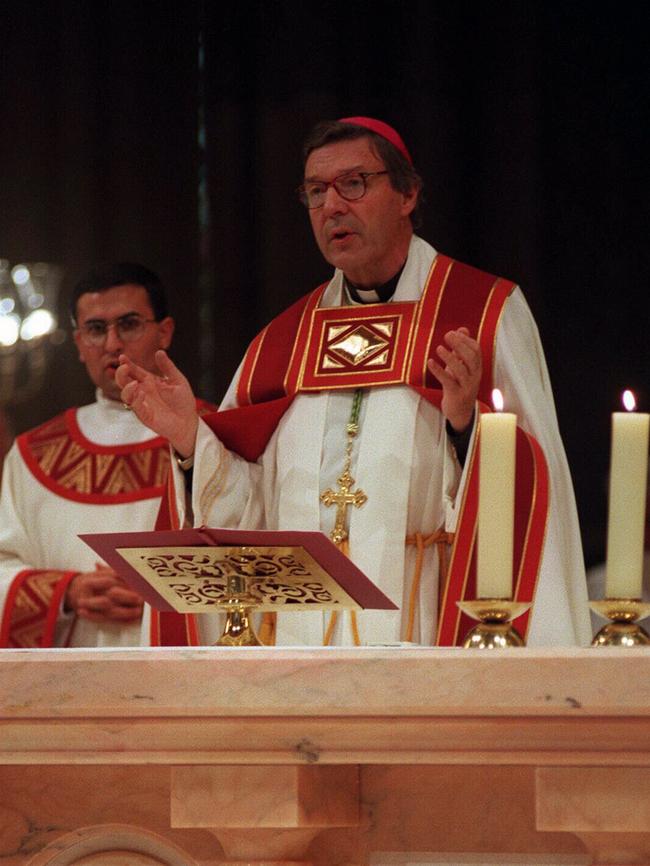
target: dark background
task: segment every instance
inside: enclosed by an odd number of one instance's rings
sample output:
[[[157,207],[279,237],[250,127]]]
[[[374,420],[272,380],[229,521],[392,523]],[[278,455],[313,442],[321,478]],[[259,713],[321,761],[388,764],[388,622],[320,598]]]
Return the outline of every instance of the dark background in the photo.
[[[635,389],[642,409],[649,410],[647,195],[648,14],[638,5],[577,3],[507,2],[242,2],[221,8],[202,2],[111,3],[44,2],[2,5],[0,65],[0,256],[11,261],[52,261],[65,267],[61,317],[73,282],[98,261],[137,260],[157,270],[172,290],[172,307],[179,327],[173,355],[205,397],[220,399],[249,339],[275,313],[328,276],[293,191],[301,179],[301,141],[315,120],[355,114],[377,115],[400,129],[425,180],[424,237],[445,253],[521,283],[539,324],[555,390],[560,424],[575,481],[588,562],[603,554],[609,416],[626,386]],[[38,399],[9,408],[16,433],[68,406],[89,401],[93,394],[69,341],[53,349],[46,388]]]

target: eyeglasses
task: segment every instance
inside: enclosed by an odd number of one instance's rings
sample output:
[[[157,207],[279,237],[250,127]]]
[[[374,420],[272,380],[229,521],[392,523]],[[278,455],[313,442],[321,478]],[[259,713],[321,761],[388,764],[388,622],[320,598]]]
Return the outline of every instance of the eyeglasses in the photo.
[[[137,313],[130,313],[109,321],[100,319],[90,320],[86,322],[78,328],[83,343],[88,346],[102,346],[105,342],[110,328],[114,327],[117,335],[120,340],[126,343],[132,342],[140,338],[144,332],[147,324],[157,321],[153,319],[146,319]]]
[[[359,200],[367,193],[367,178],[388,174],[387,170],[373,172],[356,172],[340,175],[330,182],[322,181],[310,181],[299,187],[297,191],[301,202],[309,209],[315,209],[323,206],[329,186],[333,186],[338,194],[347,201]]]

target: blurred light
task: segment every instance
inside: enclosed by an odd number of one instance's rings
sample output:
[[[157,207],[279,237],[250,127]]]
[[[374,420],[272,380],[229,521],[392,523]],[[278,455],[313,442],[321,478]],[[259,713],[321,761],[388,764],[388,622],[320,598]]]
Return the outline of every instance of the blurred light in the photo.
[[[30,278],[30,273],[27,267],[23,265],[17,265],[11,270],[12,279],[16,285],[24,285]]]
[[[56,311],[58,294],[63,272],[60,266],[50,263],[18,259],[14,267],[8,259],[0,258],[0,410],[31,400],[45,388],[48,364],[53,358],[54,340],[60,341],[65,338],[65,333],[57,327]]]
[[[30,294],[27,300],[28,305],[31,309],[35,309],[41,306],[44,301],[44,296],[38,292],[34,292]]]
[[[20,320],[18,316],[14,314],[0,316],[0,346],[8,347],[14,345],[18,340],[20,329]]]
[[[633,412],[636,408],[636,401],[633,392],[630,390],[625,390],[622,397],[623,404],[625,408],[628,412]]]
[[[27,341],[42,336],[51,332],[55,326],[55,322],[51,313],[45,309],[38,309],[29,314],[24,320],[20,329],[20,335],[22,339]]]

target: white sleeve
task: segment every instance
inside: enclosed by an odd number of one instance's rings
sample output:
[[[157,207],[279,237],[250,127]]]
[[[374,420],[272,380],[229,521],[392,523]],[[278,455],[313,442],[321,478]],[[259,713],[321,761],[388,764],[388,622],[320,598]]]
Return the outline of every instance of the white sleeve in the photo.
[[[14,444],[5,458],[2,477],[2,492],[0,498],[0,610],[4,605],[6,596],[13,579],[17,573],[25,569],[37,567],[30,560],[29,518],[25,511],[25,504],[22,494],[25,488],[24,475],[26,471],[16,444]]]
[[[550,381],[537,327],[521,291],[517,287],[506,303],[497,332],[494,383],[503,392],[506,410],[517,413],[519,425],[536,438],[543,450],[548,464],[550,480],[550,507],[544,549],[528,638],[528,645],[586,645],[591,637],[585,575],[577,511],[570,473],[559,431]]]
[[[196,442],[192,498],[195,525],[202,525],[250,529],[261,528],[263,517],[262,467],[257,463],[250,463],[224,446],[213,432],[204,422],[200,420]]]
[[[445,518],[445,531],[455,533],[465,487],[468,477],[471,462],[469,458],[473,451],[478,426],[479,412],[477,403],[475,409],[470,438],[468,443],[467,454],[464,465],[460,466],[452,447],[447,448],[444,457],[444,492]]]
[[[195,444],[192,486],[192,501],[193,521],[195,526],[205,525],[215,527],[257,529],[263,527],[264,509],[262,466],[258,463],[251,463],[225,447],[207,424],[200,419]],[[185,481],[183,474],[172,460],[176,498],[181,526],[185,519]],[[236,388],[241,370],[241,364],[218,410],[223,411],[236,407]]]
[[[8,592],[15,577],[23,570],[48,568],[39,552],[43,546],[33,537],[33,529],[38,505],[30,500],[30,492],[33,488],[34,480],[25,465],[15,442],[4,461],[2,479],[2,491],[0,497],[0,618],[1,620]],[[64,645],[67,633],[74,620],[74,616],[63,612],[61,603],[57,623],[55,645]],[[51,568],[64,574],[64,570]]]

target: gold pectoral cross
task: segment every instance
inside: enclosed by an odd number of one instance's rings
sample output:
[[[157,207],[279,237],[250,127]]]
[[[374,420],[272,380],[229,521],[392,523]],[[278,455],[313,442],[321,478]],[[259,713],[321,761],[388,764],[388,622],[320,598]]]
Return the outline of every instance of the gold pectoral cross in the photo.
[[[343,473],[338,479],[339,490],[335,492],[329,488],[320,495],[320,499],[326,506],[337,505],[335,525],[330,535],[331,540],[337,545],[349,537],[346,528],[346,521],[347,507],[352,506],[359,508],[367,501],[367,496],[361,489],[351,492],[356,480],[350,474],[348,461]]]

